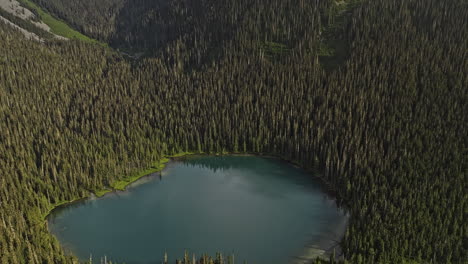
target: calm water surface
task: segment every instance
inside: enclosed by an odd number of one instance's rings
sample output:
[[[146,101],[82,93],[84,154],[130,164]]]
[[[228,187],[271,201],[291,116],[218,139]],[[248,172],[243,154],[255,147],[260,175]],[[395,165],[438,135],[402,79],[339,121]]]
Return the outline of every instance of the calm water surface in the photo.
[[[343,213],[324,192],[320,184],[311,175],[280,160],[250,156],[193,156],[183,160],[170,162],[160,178],[159,173],[142,179],[129,187],[127,191],[109,194],[102,198],[89,200],[57,210],[49,217],[49,228],[65,248],[83,260],[88,260],[91,254],[94,260],[99,260],[103,255],[112,260],[132,264],[160,263],[166,250],[170,260],[182,257],[185,250],[198,255],[205,253],[213,255],[217,252],[228,254],[234,253],[236,263],[267,264],[280,264],[287,263],[303,253],[305,247],[313,244],[317,245],[326,240],[337,239],[337,230],[346,218]]]

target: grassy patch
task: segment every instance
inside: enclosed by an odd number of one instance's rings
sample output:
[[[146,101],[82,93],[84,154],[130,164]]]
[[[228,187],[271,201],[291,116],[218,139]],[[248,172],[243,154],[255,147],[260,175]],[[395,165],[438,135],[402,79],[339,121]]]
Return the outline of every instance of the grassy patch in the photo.
[[[188,155],[201,154],[203,153],[186,152],[182,152],[172,155],[166,156],[169,158],[175,158],[184,156]],[[166,158],[167,162],[168,161],[170,160]]]
[[[403,260],[402,264],[418,264],[421,262],[415,261],[417,260],[407,259],[403,259]]]
[[[163,159],[158,162],[157,162],[151,166],[151,167],[123,179],[115,182],[111,184],[111,187],[116,190],[120,190],[123,191],[130,184],[134,182],[142,177],[150,174],[156,172],[160,171],[164,169],[165,165],[169,160],[170,159],[164,158]]]
[[[265,54],[267,58],[272,59],[276,59],[280,57],[289,53],[291,49],[286,46],[285,44],[274,42],[268,41],[264,41],[266,42],[261,43],[261,48],[260,46],[261,51]]]
[[[109,188],[101,190],[97,190],[94,192],[97,197],[101,197],[107,193],[111,192],[115,190],[123,191],[130,184],[134,182],[143,177],[156,172],[161,171],[165,168],[166,163],[170,162],[170,158],[175,158],[194,154],[196,153],[190,152],[183,152],[165,157],[160,160],[156,162],[150,167],[144,170],[140,171],[121,180],[116,181],[110,185],[110,190]]]
[[[329,43],[321,43],[319,49],[319,56],[323,56],[328,57],[334,56],[335,54],[336,49],[335,49],[331,46],[334,46],[329,44]]]
[[[102,45],[106,45],[94,39],[88,37],[73,29],[68,25],[64,22],[60,20],[55,18],[30,0],[19,0],[22,5],[36,13],[40,16],[41,20],[51,28],[51,32],[57,35],[63,36],[63,37],[71,39],[78,39],[86,42],[93,43],[97,43]]]
[[[103,190],[98,190],[94,191],[94,193],[97,197],[101,197],[110,192],[112,192],[112,189],[101,189]]]
[[[55,209],[66,204],[72,203],[79,200],[84,199],[82,198],[74,198],[76,199],[62,201],[52,204],[51,204],[46,213],[42,214],[40,218],[41,221],[45,221],[48,215]]]

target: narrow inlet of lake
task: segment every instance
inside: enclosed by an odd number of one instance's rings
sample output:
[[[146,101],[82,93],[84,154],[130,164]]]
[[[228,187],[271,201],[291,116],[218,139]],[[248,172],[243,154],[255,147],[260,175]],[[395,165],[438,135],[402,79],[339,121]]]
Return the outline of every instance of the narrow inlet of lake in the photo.
[[[327,248],[340,239],[348,217],[337,207],[333,199],[327,195],[319,181],[306,172],[278,159],[250,156],[189,156],[182,159],[170,162],[164,171],[144,178],[132,185],[124,192],[111,193],[101,198],[88,200],[55,210],[49,217],[49,229],[58,239],[64,248],[84,261],[92,257],[98,264],[102,257],[121,263],[134,264],[161,263],[166,251],[171,264],[177,258],[182,258],[185,250],[198,257],[204,253],[214,256],[218,252],[228,255],[234,254],[236,263],[263,264],[286,264],[322,252],[316,248]]]

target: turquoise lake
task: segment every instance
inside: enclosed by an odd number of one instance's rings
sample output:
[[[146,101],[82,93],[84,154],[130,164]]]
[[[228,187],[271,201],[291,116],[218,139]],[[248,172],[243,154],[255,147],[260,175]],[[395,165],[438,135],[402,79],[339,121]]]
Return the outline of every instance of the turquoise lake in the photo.
[[[143,178],[128,187],[126,191],[110,193],[101,198],[90,199],[55,210],[48,218],[49,229],[58,239],[66,250],[84,261],[92,257],[97,264],[104,255],[109,260],[130,264],[160,264],[166,251],[171,264],[177,258],[182,258],[185,250],[196,255],[221,253],[235,256],[235,263],[264,264],[276,264],[293,263],[317,253],[316,248],[328,249],[340,239],[346,225],[347,217],[336,205],[333,198],[326,193],[321,183],[311,174],[278,159],[253,156],[190,156],[177,160],[171,161],[163,171]]]

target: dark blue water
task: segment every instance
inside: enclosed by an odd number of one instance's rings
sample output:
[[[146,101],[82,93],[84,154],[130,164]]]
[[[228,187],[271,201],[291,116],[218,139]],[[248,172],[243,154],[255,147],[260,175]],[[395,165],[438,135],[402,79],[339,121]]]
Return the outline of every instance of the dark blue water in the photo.
[[[183,160],[170,162],[160,178],[159,173],[141,180],[123,192],[112,193],[104,197],[72,205],[56,211],[49,217],[49,229],[57,237],[64,247],[83,260],[88,260],[91,254],[96,261],[105,256],[110,260],[134,264],[160,263],[166,251],[170,260],[182,257],[186,250],[199,256],[205,253],[213,255],[218,251],[228,255],[233,253],[237,263],[278,264],[287,263],[296,256],[303,254],[305,245],[318,244],[332,234],[345,217],[325,193],[319,183],[312,175],[279,160],[252,156],[193,156]]]

